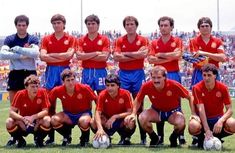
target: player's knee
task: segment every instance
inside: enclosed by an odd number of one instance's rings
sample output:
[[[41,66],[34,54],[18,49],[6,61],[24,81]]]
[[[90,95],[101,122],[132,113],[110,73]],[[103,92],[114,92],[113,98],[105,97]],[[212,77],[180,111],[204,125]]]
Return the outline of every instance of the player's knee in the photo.
[[[148,122],[148,117],[145,113],[141,113],[138,118],[139,122],[142,123]]]
[[[51,124],[51,118],[49,116],[45,116],[42,121],[42,125],[45,127],[49,128]]]
[[[58,126],[60,124],[59,120],[60,122],[60,118],[57,116],[55,115],[51,117],[51,123],[53,127],[56,126]]]
[[[230,133],[235,133],[235,120],[231,118],[232,119],[228,119],[225,123],[224,125],[225,131],[226,131]]]
[[[14,126],[15,124],[13,119],[11,118],[7,118],[6,121],[6,128],[10,128]]]
[[[200,123],[195,120],[191,120],[189,123],[188,130],[191,135],[198,135],[196,134],[200,133],[202,127]]]

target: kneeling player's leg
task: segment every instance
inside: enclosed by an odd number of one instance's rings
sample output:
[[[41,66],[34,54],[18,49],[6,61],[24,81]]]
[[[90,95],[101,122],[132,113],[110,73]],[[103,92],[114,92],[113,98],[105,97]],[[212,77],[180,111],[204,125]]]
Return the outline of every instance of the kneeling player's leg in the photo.
[[[156,122],[154,123],[160,122],[159,117],[159,115],[157,111],[156,112],[153,108],[149,108],[151,109],[148,109],[144,111],[139,115],[139,119],[141,127],[149,134],[151,140],[150,142],[150,146],[154,146],[158,144],[159,143],[159,139],[158,135],[154,132],[152,125],[152,122]]]
[[[81,130],[80,145],[81,146],[85,146],[87,142],[88,143],[89,142],[90,130],[91,114],[92,113],[87,113],[83,114],[80,118],[79,117],[78,124]]]
[[[191,138],[193,138],[192,142],[192,146],[198,146],[198,135],[202,132],[202,128],[201,121],[199,117],[200,116],[191,116],[189,122],[188,127],[189,135],[190,133],[193,137]]]
[[[234,132],[235,134],[235,119],[231,117],[229,118],[225,121],[225,122],[223,127],[220,133],[216,134],[212,134],[217,137],[223,142],[223,140],[221,140],[222,138],[232,135]]]

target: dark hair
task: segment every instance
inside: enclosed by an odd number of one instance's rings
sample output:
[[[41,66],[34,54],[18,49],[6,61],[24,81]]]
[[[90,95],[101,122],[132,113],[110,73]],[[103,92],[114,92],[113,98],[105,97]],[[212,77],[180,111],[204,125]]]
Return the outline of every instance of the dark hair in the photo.
[[[24,82],[24,86],[26,87],[30,84],[40,84],[39,78],[37,76],[33,74],[29,75],[29,76],[25,78]]]
[[[211,71],[213,74],[217,76],[218,74],[218,68],[213,64],[209,63],[207,64],[206,64],[201,68],[202,72],[207,72]]]
[[[88,21],[91,21],[89,22],[94,21],[99,25],[100,24],[100,20],[97,15],[92,14],[92,15],[87,16],[85,20],[85,24],[87,24]]]
[[[72,77],[72,75],[75,79],[75,73],[71,70],[67,68],[68,69],[63,70],[61,74],[61,78],[64,82],[65,78]]]
[[[165,77],[167,76],[167,71],[165,67],[158,65],[154,67],[153,67],[151,71],[151,77],[153,73],[156,73],[161,72],[164,78]]]
[[[61,21],[65,24],[66,24],[66,20],[64,16],[60,14],[56,14],[54,15],[53,15],[51,19],[51,23],[55,21]]]
[[[158,26],[160,26],[160,22],[163,21],[168,20],[170,22],[170,26],[174,28],[174,19],[170,17],[166,16],[164,16],[158,19]]]
[[[200,28],[201,24],[206,23],[208,23],[212,29],[212,22],[210,18],[208,17],[203,17],[199,19],[197,24],[198,30]]]
[[[120,85],[120,80],[118,76],[119,75],[114,74],[110,74],[106,76],[108,77],[105,78],[105,84],[110,83],[116,83],[119,87]]]
[[[16,26],[18,22],[26,22],[27,27],[29,24],[29,18],[25,15],[20,15],[16,17],[14,21],[14,23]]]
[[[125,25],[127,21],[134,21],[137,27],[138,27],[139,23],[136,17],[132,16],[126,16],[123,20],[123,26],[125,29]]]

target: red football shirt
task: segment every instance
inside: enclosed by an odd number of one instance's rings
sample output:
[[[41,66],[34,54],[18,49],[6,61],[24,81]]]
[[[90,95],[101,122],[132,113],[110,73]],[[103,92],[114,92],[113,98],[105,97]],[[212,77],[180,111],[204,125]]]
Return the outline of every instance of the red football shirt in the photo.
[[[173,80],[167,79],[165,83],[165,86],[162,91],[157,91],[152,81],[149,81],[143,84],[138,94],[137,95],[137,101],[140,102],[144,101],[144,98],[146,94],[149,98],[151,102],[153,107],[161,111],[167,112],[177,108],[181,105],[180,104],[179,98],[185,98],[189,96],[189,92],[179,83]]]
[[[221,39],[211,36],[210,35],[210,39],[208,43],[206,44],[203,40],[201,36],[201,35],[198,36],[190,40],[190,51],[193,52],[198,52],[196,51],[200,50],[211,53],[224,53],[224,50],[220,49],[219,48],[219,47],[224,44],[223,43]],[[208,62],[213,64],[217,66],[218,68],[219,66],[219,62],[209,58]],[[195,64],[192,66],[196,67],[200,69],[202,67],[200,66]]]
[[[128,41],[127,36],[128,35],[126,35],[119,38],[115,41],[114,47],[114,51],[117,52],[133,52],[137,51],[143,46],[148,46],[148,39],[139,35],[137,35],[135,40],[131,43]],[[143,69],[144,65],[144,59],[139,59],[135,60],[126,62],[119,62],[119,68],[123,70],[130,70]]]
[[[49,99],[47,93],[45,89],[39,88],[36,96],[33,100],[29,99],[28,91],[25,89],[18,91],[14,97],[13,101],[11,105],[13,107],[17,108],[20,115],[23,116],[30,116],[35,114],[38,113],[44,109],[49,109],[50,105]]]
[[[60,40],[56,39],[55,34],[53,34],[46,36],[42,39],[41,45],[41,49],[43,49],[47,50],[47,53],[61,53],[68,52],[66,51],[70,48],[75,48],[75,39],[74,37],[69,35],[65,33],[63,37]],[[68,66],[69,64],[69,60],[62,62],[53,63],[53,61],[51,62],[47,62],[47,65],[60,66]]]
[[[194,98],[194,104],[204,104],[205,110],[205,111],[207,118],[212,118],[216,117],[221,116],[225,113],[223,111],[224,109],[224,105],[228,105],[232,103],[231,102],[228,89],[225,85],[218,81],[217,80],[214,89],[210,91],[208,91],[205,85],[204,81],[202,81],[195,85],[194,85],[192,90]]]
[[[98,101],[96,109],[97,111],[101,111],[105,116],[109,118],[116,114],[118,114],[122,113],[127,112],[128,109],[132,109],[132,102],[131,97],[129,91],[123,89],[119,89],[118,94],[115,98],[112,98],[109,94],[105,88],[100,94],[98,98]]]
[[[171,36],[171,37],[168,42],[165,43],[163,42],[161,36],[160,38],[153,41],[152,40],[151,46],[150,55],[155,55],[157,53],[167,53],[172,52],[177,48],[181,49],[181,51],[183,47],[182,42],[182,40],[180,38]],[[172,61],[160,64],[155,64],[157,65],[161,65],[166,68],[168,72],[179,71],[179,65],[178,60],[173,60],[175,61]]]
[[[90,40],[88,37],[88,35],[85,35],[85,36],[78,39],[78,46],[79,50],[84,51],[86,53],[96,52],[99,51],[110,52],[110,43],[109,39],[105,36],[98,34],[98,35],[94,40]],[[82,67],[85,68],[105,68],[107,66],[106,61],[96,62],[98,61],[89,60],[86,60],[82,61]]]
[[[77,114],[88,110],[91,110],[92,106],[92,101],[97,99],[95,98],[97,98],[95,94],[91,89],[89,86],[77,83],[75,86],[75,90],[73,95],[71,96],[67,94],[66,89],[64,85],[58,86],[53,89],[52,90],[49,97],[51,101],[55,101],[58,97],[60,99],[62,104],[63,110],[69,112],[73,114]]]

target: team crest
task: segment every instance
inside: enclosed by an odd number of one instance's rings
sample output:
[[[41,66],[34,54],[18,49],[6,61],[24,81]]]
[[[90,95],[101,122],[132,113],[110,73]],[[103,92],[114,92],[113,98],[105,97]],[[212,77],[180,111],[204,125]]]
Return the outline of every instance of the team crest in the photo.
[[[126,48],[125,44],[124,46],[123,44],[122,48]]]
[[[123,104],[124,103],[124,99],[122,98],[119,99],[119,104]]]
[[[49,40],[49,44],[52,44],[51,40],[50,42]]]
[[[106,99],[105,102],[106,103],[109,101]]]
[[[153,94],[152,99],[155,99],[155,96]]]
[[[87,46],[87,44],[85,43],[83,43],[83,46]]]
[[[61,98],[66,99],[66,97],[64,96]]]
[[[138,40],[136,43],[137,46],[140,46],[141,44],[142,43]]]
[[[68,45],[69,43],[68,39],[67,41],[66,39],[64,42],[65,45]]]
[[[217,43],[213,42],[212,41],[211,48],[216,48],[216,44]]]
[[[202,93],[202,97],[206,96],[204,95],[206,94]]]
[[[176,43],[174,42],[172,42],[171,45],[171,47],[174,47],[172,48],[176,47]]]
[[[166,94],[168,96],[172,96],[172,91],[168,90]]]
[[[77,96],[77,99],[82,99],[83,98],[82,94],[79,93]]]
[[[102,40],[99,40],[97,43],[97,45],[101,46],[103,44]]]
[[[41,99],[37,99],[37,104],[41,104],[42,102],[42,100]]]
[[[27,104],[25,104],[22,106],[26,108],[27,106]]]
[[[216,97],[220,98],[222,95],[220,91],[217,91],[216,93]]]
[[[160,47],[156,46],[156,50],[157,49]]]
[[[202,50],[202,48],[203,47],[199,46],[199,50]]]

